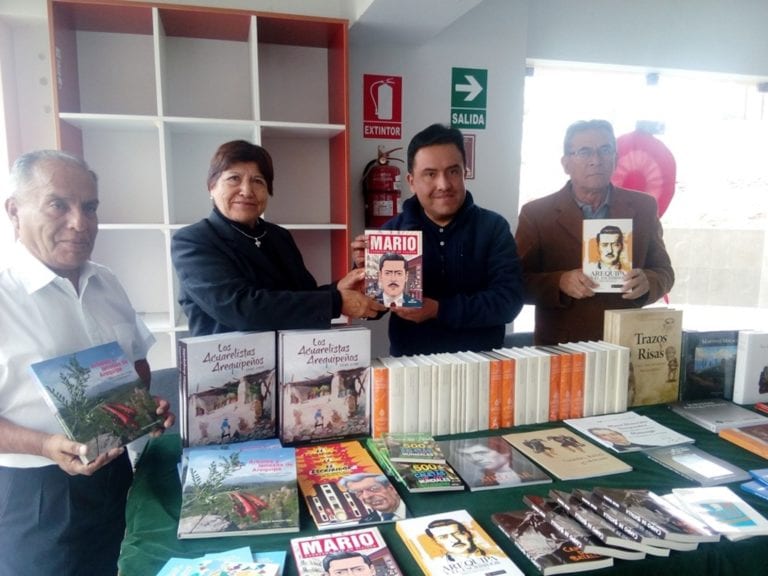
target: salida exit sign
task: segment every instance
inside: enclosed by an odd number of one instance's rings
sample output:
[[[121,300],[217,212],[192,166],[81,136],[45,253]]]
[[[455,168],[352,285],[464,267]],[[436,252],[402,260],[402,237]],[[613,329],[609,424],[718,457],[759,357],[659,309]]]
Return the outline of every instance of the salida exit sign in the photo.
[[[456,128],[473,129],[486,129],[487,84],[488,79],[487,69],[463,68],[452,68],[451,99],[451,126]]]

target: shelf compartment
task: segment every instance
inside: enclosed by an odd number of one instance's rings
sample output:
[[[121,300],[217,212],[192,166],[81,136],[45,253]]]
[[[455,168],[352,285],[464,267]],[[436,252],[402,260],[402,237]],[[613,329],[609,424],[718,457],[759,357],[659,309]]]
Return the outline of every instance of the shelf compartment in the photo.
[[[55,87],[59,112],[82,112],[136,114],[157,114],[152,13],[150,7],[115,5],[80,4],[57,2],[51,5],[56,79]]]
[[[163,114],[169,116],[254,120],[252,85],[254,72],[248,31],[251,25],[251,15],[210,11],[182,11],[170,9],[159,9],[159,28],[158,32],[162,90]]]
[[[164,232],[155,230],[125,230],[103,229],[99,231],[93,255],[93,260],[110,268],[125,289],[134,307],[139,314],[153,319],[153,327],[157,330],[170,328],[170,316],[168,300],[168,263],[165,255],[168,253]]]
[[[254,143],[257,131],[254,122],[220,121],[176,121],[166,122],[165,136],[167,145],[169,220],[172,225],[185,225],[193,223],[208,215],[212,206],[207,186],[207,174],[211,158],[220,145],[231,140],[243,139]]]
[[[330,192],[329,188],[330,170],[329,141],[325,139],[303,138],[278,138],[262,137],[262,144],[270,153],[273,159],[275,173],[274,186],[274,196],[270,198],[265,216],[267,220],[277,223],[308,224],[327,224],[331,222],[330,213]]]

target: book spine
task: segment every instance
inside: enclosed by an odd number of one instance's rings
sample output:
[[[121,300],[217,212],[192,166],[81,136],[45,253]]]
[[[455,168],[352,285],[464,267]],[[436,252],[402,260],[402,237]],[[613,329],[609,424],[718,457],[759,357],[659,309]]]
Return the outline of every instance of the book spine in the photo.
[[[562,365],[562,355],[554,354],[550,354],[550,370],[549,406],[548,419],[550,422],[559,420],[560,389]]]
[[[584,389],[585,367],[585,352],[573,353],[571,371],[571,380],[569,404],[569,418],[581,418],[584,414]]]
[[[180,341],[177,347],[179,374],[179,394],[180,430],[182,438],[182,443],[185,447],[189,445],[188,412],[189,408],[188,395],[188,348],[186,342]]]
[[[511,358],[501,360],[502,364],[502,403],[501,428],[511,428],[514,424],[515,400],[515,378],[516,374],[515,369],[515,360]]]
[[[390,416],[389,397],[389,369],[385,366],[372,366],[372,382],[373,388],[372,397],[373,401],[372,410],[372,437],[378,438],[389,431],[389,420]]]
[[[488,414],[488,428],[491,430],[502,428],[502,361],[498,359],[489,359],[489,391]]]

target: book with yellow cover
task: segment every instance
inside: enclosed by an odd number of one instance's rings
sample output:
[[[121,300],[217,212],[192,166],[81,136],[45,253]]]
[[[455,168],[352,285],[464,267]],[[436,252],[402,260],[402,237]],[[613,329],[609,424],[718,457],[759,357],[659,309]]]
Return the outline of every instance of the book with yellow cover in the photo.
[[[504,439],[530,459],[559,479],[565,480],[588,478],[632,471],[632,467],[564,427],[557,427],[503,435]]]

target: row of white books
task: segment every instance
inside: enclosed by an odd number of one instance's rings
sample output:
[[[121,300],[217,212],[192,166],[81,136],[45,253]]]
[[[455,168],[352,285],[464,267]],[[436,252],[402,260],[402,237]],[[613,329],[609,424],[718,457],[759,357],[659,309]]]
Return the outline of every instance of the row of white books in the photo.
[[[385,432],[404,433],[420,432],[438,435],[488,430],[617,412],[626,411],[629,368],[629,351],[626,347],[601,341],[562,344],[557,346],[504,348],[481,353],[469,352],[378,358],[372,364],[373,399],[372,416],[372,435],[376,437]]]

